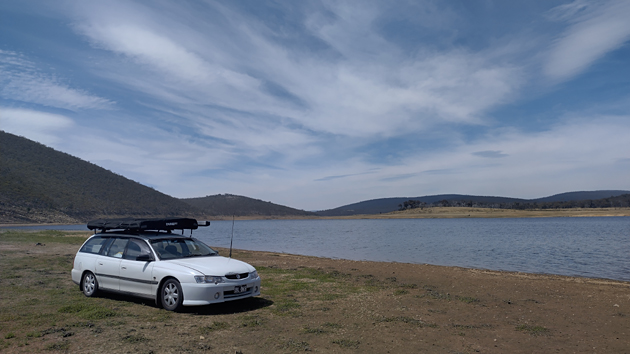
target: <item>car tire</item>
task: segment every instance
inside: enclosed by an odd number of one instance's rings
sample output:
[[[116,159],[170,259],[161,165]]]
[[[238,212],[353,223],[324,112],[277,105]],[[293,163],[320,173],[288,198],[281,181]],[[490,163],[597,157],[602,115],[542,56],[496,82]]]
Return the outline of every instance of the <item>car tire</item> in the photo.
[[[98,291],[98,282],[95,276],[92,272],[86,272],[83,276],[81,282],[81,289],[83,293],[86,297],[93,297]]]
[[[161,288],[160,293],[160,298],[162,306],[165,310],[171,311],[175,311],[179,309],[183,302],[183,294],[182,289],[180,284],[177,280],[173,279],[169,279],[164,282]]]

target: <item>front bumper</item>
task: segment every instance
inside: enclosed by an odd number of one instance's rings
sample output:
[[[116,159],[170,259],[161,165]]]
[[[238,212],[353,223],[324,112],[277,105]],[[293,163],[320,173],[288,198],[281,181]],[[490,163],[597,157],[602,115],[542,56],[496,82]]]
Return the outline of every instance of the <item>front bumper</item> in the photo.
[[[229,280],[226,282],[217,284],[207,283],[181,283],[184,299],[183,306],[197,306],[218,303],[246,298],[260,295],[261,277],[255,279],[248,279],[240,281],[233,281]]]

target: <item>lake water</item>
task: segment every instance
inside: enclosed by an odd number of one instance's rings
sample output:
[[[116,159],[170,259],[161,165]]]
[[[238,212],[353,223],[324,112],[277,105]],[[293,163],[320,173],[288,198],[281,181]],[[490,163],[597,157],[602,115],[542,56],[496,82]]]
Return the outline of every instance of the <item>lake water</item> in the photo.
[[[233,247],[239,249],[279,252],[342,259],[429,264],[473,268],[603,278],[630,281],[630,217],[591,217],[587,218],[525,218],[503,219],[404,219],[382,220],[267,220],[235,221]],[[233,221],[212,221],[211,226],[193,231],[193,235],[214,247],[229,247]],[[84,224],[68,228],[86,230]]]

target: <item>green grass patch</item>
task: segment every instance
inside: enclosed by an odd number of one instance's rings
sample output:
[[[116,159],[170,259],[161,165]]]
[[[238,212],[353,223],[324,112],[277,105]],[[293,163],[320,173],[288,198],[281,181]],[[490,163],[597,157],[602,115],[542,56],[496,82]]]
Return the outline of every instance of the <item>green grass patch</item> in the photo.
[[[452,327],[459,329],[480,329],[484,328],[489,329],[487,328],[492,328],[493,326],[489,324],[475,325],[470,325],[456,324],[452,324]]]
[[[116,312],[112,310],[97,304],[76,303],[76,304],[67,305],[60,308],[57,312],[64,313],[75,314],[80,317],[85,319],[92,320],[97,320],[104,319],[112,317],[117,316]]]
[[[262,319],[257,315],[246,315],[241,318],[241,322],[240,327],[248,327],[252,328],[254,327],[263,326],[264,324],[264,320]]]
[[[323,324],[322,327],[333,329],[339,329],[343,326],[337,323],[329,322],[327,322]]]
[[[212,332],[222,330],[229,329],[230,327],[229,323],[223,322],[214,322],[209,326],[203,326],[199,328],[199,332],[204,335],[206,335]]]
[[[416,284],[410,283],[412,284],[403,283],[399,285],[401,288],[408,289],[414,289],[418,288],[418,285]]]
[[[55,351],[64,351],[64,352],[68,351],[70,347],[70,343],[66,341],[62,341],[64,342],[59,342],[48,344],[45,348],[46,350]]]
[[[141,334],[132,334],[134,335],[130,335],[124,336],[121,338],[124,342],[133,344],[136,343],[140,343],[149,341],[149,339],[145,337]]]
[[[328,272],[318,269],[310,268],[286,269],[271,267],[257,267],[257,270],[262,274],[269,276],[273,276],[282,275],[289,276],[293,279],[308,279],[323,282],[334,282],[340,279],[350,277],[349,275],[341,273],[335,270],[335,271]]]
[[[322,328],[312,328],[308,326],[305,326],[302,331],[305,333],[310,334],[322,334],[329,333],[330,331],[326,329]]]
[[[394,289],[393,295],[398,296],[404,295],[409,293],[409,291],[405,289],[396,289],[395,291]]]
[[[37,331],[33,332],[30,332],[26,334],[26,337],[29,338],[38,338],[42,336],[41,332]]]
[[[319,269],[303,267],[291,269],[283,269],[275,267],[262,267],[257,267],[258,272],[261,273],[263,294],[270,297],[276,302],[278,297],[297,296],[307,296],[312,299],[318,299],[324,301],[332,301],[341,298],[346,295],[337,294],[328,292],[328,290],[334,288],[335,284],[344,283],[351,279],[350,275],[339,272],[335,270],[331,271],[326,271]],[[287,312],[286,304],[281,304],[276,308],[280,313]],[[350,292],[354,292],[358,291],[358,287],[351,287],[345,286],[343,291]]]
[[[167,322],[172,319],[173,313],[169,311],[160,311],[156,313],[149,317],[150,322]]]
[[[285,316],[297,316],[301,315],[297,310],[301,308],[301,304],[297,300],[293,299],[283,299],[275,302],[273,306],[273,311],[276,315]]]
[[[339,339],[331,341],[333,342],[331,343],[336,344],[343,348],[349,348],[358,349],[359,345],[360,345],[360,341],[344,339]]]
[[[405,316],[397,316],[395,317],[386,317],[379,320],[377,321],[380,322],[384,322],[388,323],[395,322],[399,322],[409,324],[420,327],[424,327],[437,328],[438,326],[437,324],[427,323],[426,322],[409,317]]]
[[[548,335],[550,332],[550,330],[544,327],[540,326],[533,326],[524,324],[522,325],[516,326],[516,330],[528,333],[533,336]]]
[[[436,300],[445,300],[450,301],[452,296],[448,293],[441,293],[435,290],[430,289],[426,289],[426,293],[421,295],[417,295],[417,297],[422,298],[427,297]]]
[[[87,232],[76,232],[52,230],[32,231],[5,230],[5,231],[0,232],[0,241],[13,242],[33,243],[33,247],[43,247],[41,246],[36,246],[37,242],[43,245],[47,243],[56,243],[80,245],[93,233]]]
[[[288,349],[289,351],[296,352],[300,352],[311,351],[311,349],[309,343],[304,341],[299,341],[291,339],[287,341],[282,345],[283,350],[284,349]]]
[[[329,293],[325,293],[327,294],[322,294],[319,298],[320,300],[325,301],[333,301],[345,297],[345,295],[341,294]]]
[[[469,297],[457,296],[456,298],[460,301],[470,304],[471,303],[475,303],[481,301],[478,299],[473,297]]]

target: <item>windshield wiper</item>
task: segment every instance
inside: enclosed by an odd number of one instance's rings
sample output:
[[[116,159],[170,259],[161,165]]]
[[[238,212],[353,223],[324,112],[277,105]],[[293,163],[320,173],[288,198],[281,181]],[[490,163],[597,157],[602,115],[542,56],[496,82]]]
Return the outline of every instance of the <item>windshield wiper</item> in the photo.
[[[203,255],[205,254],[189,254],[184,256],[181,258],[197,257],[209,256],[207,255],[209,254]]]

